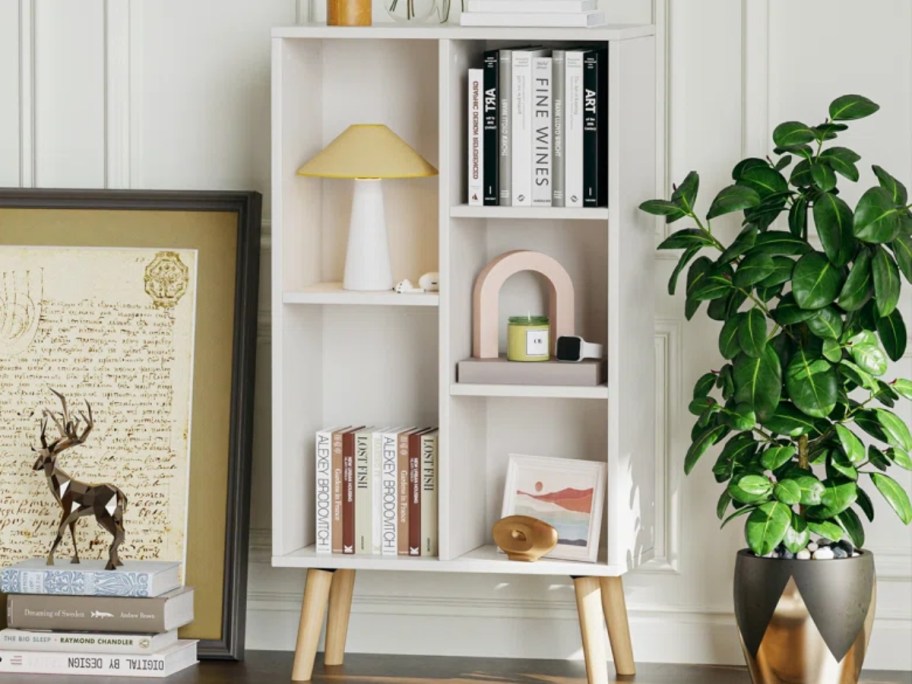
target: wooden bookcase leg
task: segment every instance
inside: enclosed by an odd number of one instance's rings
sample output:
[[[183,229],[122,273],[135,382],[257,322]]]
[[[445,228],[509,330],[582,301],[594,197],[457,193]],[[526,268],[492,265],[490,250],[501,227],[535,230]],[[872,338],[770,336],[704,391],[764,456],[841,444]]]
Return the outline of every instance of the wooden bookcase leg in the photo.
[[[328,602],[333,575],[332,571],[317,569],[308,569],[302,605],[292,673],[292,681],[311,681],[313,668],[321,629]]]
[[[599,579],[595,577],[573,577],[586,668],[588,684],[608,684],[607,656],[604,638],[604,623],[601,606],[601,592]]]
[[[324,663],[331,666],[343,664],[346,640],[349,622],[355,576],[355,571],[348,569],[338,569],[333,574],[332,583],[329,598],[329,608],[325,644],[325,652]]]
[[[601,598],[605,617],[607,624],[609,639],[616,671],[618,675],[636,675],[636,669],[634,661],[622,580],[622,577],[602,577],[601,582]]]

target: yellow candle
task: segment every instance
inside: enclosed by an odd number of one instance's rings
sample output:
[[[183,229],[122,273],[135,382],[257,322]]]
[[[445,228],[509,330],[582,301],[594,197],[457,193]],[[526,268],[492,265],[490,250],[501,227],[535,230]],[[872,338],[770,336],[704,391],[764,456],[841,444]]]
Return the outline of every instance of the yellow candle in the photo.
[[[529,316],[510,317],[508,321],[507,359],[511,361],[546,361],[550,359],[549,326],[549,320],[547,316]]]

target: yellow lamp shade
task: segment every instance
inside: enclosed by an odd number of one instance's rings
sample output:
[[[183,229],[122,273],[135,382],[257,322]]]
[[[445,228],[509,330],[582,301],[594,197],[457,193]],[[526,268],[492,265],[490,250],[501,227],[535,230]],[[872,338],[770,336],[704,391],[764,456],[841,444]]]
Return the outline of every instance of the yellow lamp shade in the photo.
[[[386,126],[381,124],[356,124],[350,126],[332,141],[328,146],[298,169],[297,175],[331,178],[412,178],[434,176],[438,171],[410,146]]]

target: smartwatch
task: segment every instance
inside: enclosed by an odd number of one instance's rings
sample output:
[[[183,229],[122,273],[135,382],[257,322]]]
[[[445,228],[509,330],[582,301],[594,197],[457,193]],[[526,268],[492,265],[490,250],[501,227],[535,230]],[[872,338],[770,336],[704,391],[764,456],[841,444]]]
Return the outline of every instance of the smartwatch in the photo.
[[[598,359],[602,358],[603,352],[603,345],[595,343],[586,342],[581,336],[561,336],[557,338],[556,351],[556,358],[560,361],[568,361],[577,362],[587,358]]]

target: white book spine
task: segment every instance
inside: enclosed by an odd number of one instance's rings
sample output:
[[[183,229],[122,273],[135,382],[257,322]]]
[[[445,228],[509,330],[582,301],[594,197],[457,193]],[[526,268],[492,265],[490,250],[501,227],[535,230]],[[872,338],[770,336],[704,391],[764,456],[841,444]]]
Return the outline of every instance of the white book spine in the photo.
[[[372,439],[372,432],[368,430],[363,430],[356,433],[355,444],[355,499],[354,503],[355,523],[355,554],[372,554],[372,540],[371,501],[372,497],[370,489],[371,480],[370,465],[370,450]]]
[[[460,25],[464,26],[493,27],[585,27],[597,26],[605,23],[605,16],[603,12],[596,11],[578,12],[549,13],[481,12],[474,13],[468,12],[460,14]]]
[[[439,555],[438,544],[439,535],[438,528],[438,453],[439,444],[438,431],[421,437],[421,442],[421,528],[421,546],[420,555],[433,557]]]
[[[9,628],[0,631],[0,650],[37,651],[62,651],[74,653],[154,654],[176,643],[177,639],[177,629],[157,634],[131,634],[43,631],[22,630]]]
[[[533,131],[532,150],[532,206],[551,206],[552,202],[552,57],[534,57],[533,62],[532,99],[532,127]]]
[[[381,460],[382,438],[382,431],[377,430],[371,434],[370,466],[371,488],[371,539],[372,543],[370,553],[375,554],[381,554],[381,484],[382,464]]]
[[[398,432],[384,432],[381,436],[381,551],[381,555],[398,555],[398,453],[397,442]]]
[[[468,205],[479,206],[483,205],[484,190],[483,179],[483,69],[470,68],[468,74]]]
[[[332,431],[322,430],[316,433],[315,444],[315,544],[317,553],[331,553],[332,545]]]
[[[197,662],[196,653],[196,641],[182,641],[160,653],[143,655],[122,655],[93,652],[85,653],[30,651],[20,650],[3,652],[3,656],[0,660],[0,673],[74,675],[116,675],[120,677],[166,677]]]
[[[590,11],[597,9],[596,0],[469,0],[467,8],[469,13],[519,13],[523,14],[532,13],[574,13]]]
[[[583,207],[583,65],[585,53],[583,51],[567,50],[565,54],[565,87],[564,110],[565,142],[564,148],[565,156],[565,177],[564,198],[566,207]]]
[[[533,51],[513,50],[512,55],[511,113],[512,156],[511,165],[512,192],[511,197],[512,206],[531,206],[531,180],[532,123],[531,108],[532,102],[531,91]]]
[[[499,206],[510,206],[512,199],[512,133],[510,129],[510,124],[512,117],[512,100],[511,95],[512,73],[512,51],[508,49],[500,49],[498,53],[498,76],[499,124],[498,137],[499,142],[498,157],[499,181]]]
[[[564,157],[565,125],[565,105],[565,50],[554,50],[552,54],[553,63],[552,70],[552,206],[564,207],[565,163]]]

